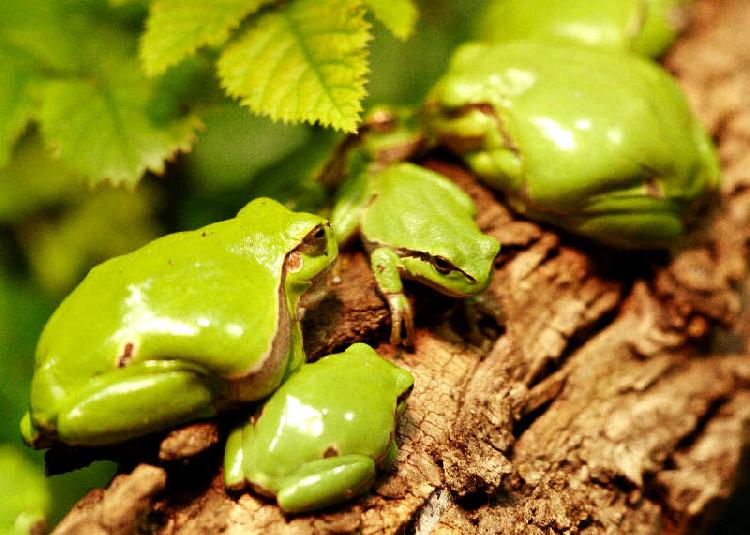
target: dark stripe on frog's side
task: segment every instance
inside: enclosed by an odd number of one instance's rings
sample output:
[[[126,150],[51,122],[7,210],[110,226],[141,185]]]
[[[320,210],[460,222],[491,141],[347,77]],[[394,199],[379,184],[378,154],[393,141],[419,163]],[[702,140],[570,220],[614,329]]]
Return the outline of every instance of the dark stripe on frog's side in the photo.
[[[429,287],[445,295],[453,297],[464,297],[465,295],[460,293],[451,292],[445,288],[437,285],[431,280],[421,277],[415,276],[404,269],[399,268],[399,273],[402,278],[416,281]],[[392,250],[400,257],[410,257],[419,258],[428,263],[433,263],[433,257],[427,253],[416,251],[411,251],[401,248],[396,248]],[[476,282],[475,278],[460,267],[445,259],[451,265],[451,269],[460,272],[471,282]],[[370,243],[365,243],[365,247],[368,253],[377,248],[380,244]]]

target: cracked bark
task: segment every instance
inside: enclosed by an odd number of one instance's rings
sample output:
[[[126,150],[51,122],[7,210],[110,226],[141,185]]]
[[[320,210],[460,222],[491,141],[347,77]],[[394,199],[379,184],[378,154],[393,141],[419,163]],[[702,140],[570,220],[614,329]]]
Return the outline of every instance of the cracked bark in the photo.
[[[306,319],[308,353],[319,356],[357,340],[375,343],[382,354],[414,372],[416,384],[398,431],[400,449],[393,473],[381,476],[371,494],[354,503],[314,514],[284,517],[275,506],[249,492],[227,496],[221,482],[221,447],[226,425],[201,424],[169,436],[160,453],[130,459],[109,489],[92,491],[57,528],[58,533],[92,532],[205,533],[551,533],[681,533],[705,531],[745,477],[750,415],[750,307],[746,306],[750,231],[750,17],[750,4],[743,0],[698,0],[691,27],[665,61],[687,91],[693,107],[719,143],[723,172],[720,207],[696,229],[689,244],[675,255],[613,253],[516,217],[463,170],[445,162],[431,161],[427,164],[455,179],[478,202],[480,226],[504,244],[488,297],[504,317],[501,327],[486,319],[467,337],[467,314],[460,303],[412,285],[419,322],[414,353],[402,352],[386,344],[389,318],[361,252],[345,252],[330,280],[330,294]],[[145,460],[161,467],[136,464]]]

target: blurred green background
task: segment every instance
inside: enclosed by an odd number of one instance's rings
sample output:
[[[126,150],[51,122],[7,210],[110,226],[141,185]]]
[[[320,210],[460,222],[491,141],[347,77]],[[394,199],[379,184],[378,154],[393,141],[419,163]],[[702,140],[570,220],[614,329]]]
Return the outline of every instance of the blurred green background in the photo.
[[[9,163],[0,169],[0,373],[5,377],[0,383],[0,448],[0,509],[23,492],[40,494],[39,485],[51,495],[40,507],[47,510],[53,527],[77,500],[91,488],[105,486],[117,467],[107,461],[43,481],[43,453],[26,448],[19,439],[18,423],[27,406],[35,343],[47,318],[62,299],[96,263],[138,247],[157,236],[231,217],[253,197],[270,195],[297,209],[317,210],[327,203],[327,190],[314,179],[342,135],[306,125],[286,125],[259,118],[222,96],[213,72],[212,51],[208,50],[174,70],[183,91],[164,92],[162,100],[154,103],[155,114],[171,108],[192,111],[201,116],[204,126],[191,152],[177,156],[161,177],[147,174],[133,192],[101,185],[91,189],[87,180],[61,163],[42,142],[36,127],[31,126],[19,137]],[[444,68],[451,50],[459,43],[468,39],[484,1],[427,0],[420,2],[420,19],[415,32],[407,42],[398,41],[374,19],[370,54],[371,68],[367,103],[417,104]],[[40,17],[32,47],[41,57],[56,45],[54,32],[44,30],[48,13],[44,2],[33,2],[34,10],[21,14],[21,4],[0,0],[0,64],[8,57],[3,46],[19,40],[20,17]],[[140,32],[146,15],[145,2],[129,0],[107,3],[85,0],[65,9],[95,10],[98,16],[116,20],[118,27]],[[0,107],[12,82],[0,67]],[[29,482],[27,486],[17,484],[18,477]]]
[[[160,82],[166,86],[149,105],[155,121],[190,112],[200,116],[204,125],[191,152],[177,156],[159,177],[148,173],[133,191],[101,184],[90,188],[88,178],[65,166],[42,141],[37,127],[30,126],[19,138],[6,166],[0,153],[0,375],[0,534],[5,533],[4,507],[23,499],[37,503],[37,514],[46,514],[52,527],[88,489],[105,486],[117,467],[104,461],[74,472],[43,479],[43,453],[26,448],[19,439],[18,423],[27,406],[35,343],[48,316],[92,266],[114,255],[128,252],[165,233],[193,228],[232,216],[253,197],[267,195],[286,203],[290,208],[315,211],[326,206],[328,193],[315,179],[342,135],[311,126],[279,124],[251,115],[247,110],[223,97],[214,74],[215,51],[207,50],[170,71]],[[475,35],[474,30],[490,0],[420,0],[420,19],[410,40],[401,43],[374,20],[370,57],[369,96],[365,104],[418,104],[446,66],[451,49]],[[7,88],[20,87],[2,67],[2,61],[32,61],[52,55],[59,59],[58,25],[63,24],[48,7],[62,5],[61,0],[0,1],[0,118],[7,110],[2,106],[16,96]],[[147,0],[79,0],[64,7],[75,18],[76,10],[105,19],[122,33],[131,32],[133,43],[144,26]],[[750,527],[743,512],[747,489],[718,527],[719,532],[742,532]],[[86,72],[88,57],[78,57],[75,49],[70,59],[83,65],[56,65],[63,71]],[[19,56],[13,48],[20,44],[34,53]],[[0,138],[6,134],[0,124]]]

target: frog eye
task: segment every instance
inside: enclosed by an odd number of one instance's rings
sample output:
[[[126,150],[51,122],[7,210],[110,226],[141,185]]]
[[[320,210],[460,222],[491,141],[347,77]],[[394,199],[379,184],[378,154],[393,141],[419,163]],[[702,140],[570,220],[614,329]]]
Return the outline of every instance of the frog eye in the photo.
[[[314,239],[319,240],[324,238],[326,233],[324,228],[321,224],[313,231],[312,235]]]
[[[304,237],[297,249],[300,252],[307,255],[318,255],[322,254],[326,251],[327,243],[327,235],[325,226],[321,224],[316,227]]]
[[[448,273],[454,269],[454,268],[450,261],[440,256],[436,256],[432,258],[432,263],[437,271],[444,274]]]

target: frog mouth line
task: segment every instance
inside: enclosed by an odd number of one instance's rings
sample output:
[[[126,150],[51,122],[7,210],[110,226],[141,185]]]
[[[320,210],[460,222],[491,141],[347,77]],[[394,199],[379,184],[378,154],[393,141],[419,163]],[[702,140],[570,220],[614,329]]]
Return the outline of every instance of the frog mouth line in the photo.
[[[434,265],[434,257],[426,253],[416,251],[412,251],[401,248],[395,250],[399,257],[411,257],[418,258],[426,262]],[[450,264],[450,270],[460,272],[470,283],[476,283],[476,278],[471,275],[461,268],[446,259],[442,259]]]

